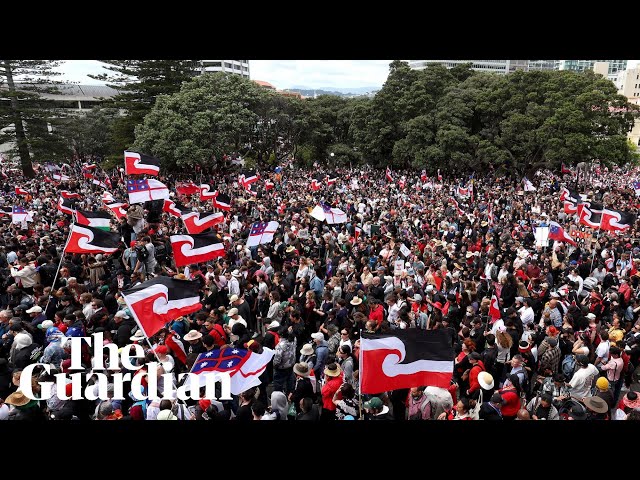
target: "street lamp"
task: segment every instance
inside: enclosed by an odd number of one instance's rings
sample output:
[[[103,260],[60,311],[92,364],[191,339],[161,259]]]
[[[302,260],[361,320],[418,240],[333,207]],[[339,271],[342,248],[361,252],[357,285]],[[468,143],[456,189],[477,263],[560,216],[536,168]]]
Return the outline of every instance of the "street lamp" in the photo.
[[[331,152],[330,154],[331,160],[330,164],[333,165],[334,156],[335,156],[334,152]]]

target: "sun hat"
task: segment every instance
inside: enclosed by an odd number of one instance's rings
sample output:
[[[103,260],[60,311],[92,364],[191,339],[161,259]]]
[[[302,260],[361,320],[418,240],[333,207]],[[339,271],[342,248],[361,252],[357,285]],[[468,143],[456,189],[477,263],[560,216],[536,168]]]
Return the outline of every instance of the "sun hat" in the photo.
[[[623,404],[627,407],[633,409],[640,408],[640,398],[637,393],[633,391],[632,391],[627,392],[627,393],[623,399]]]
[[[477,379],[479,383],[481,388],[485,390],[490,390],[494,388],[494,381],[493,376],[489,373],[485,371],[481,371],[478,375]]]
[[[342,373],[342,369],[341,368],[338,364],[334,363],[330,363],[325,367],[324,372],[325,376],[333,377],[337,377]]]
[[[133,336],[130,337],[130,341],[136,342],[137,341],[141,341],[145,339],[145,336],[142,330],[140,329],[138,329]]]
[[[238,278],[242,276],[242,275],[238,269],[236,269],[230,274],[234,277]]]
[[[199,339],[202,337],[202,333],[196,330],[191,330],[182,338],[187,341],[191,341]]]
[[[361,304],[362,303],[362,299],[360,297],[356,296],[350,301],[350,304],[356,306]]]
[[[26,405],[31,401],[23,392],[14,392],[6,398],[4,402],[9,405],[12,405],[18,407]]]
[[[310,376],[309,366],[306,362],[302,362],[300,363],[296,363],[293,368],[293,372],[298,375],[305,378]]]
[[[584,405],[593,412],[603,414],[601,413],[606,413],[609,409],[609,407],[605,400],[599,397],[587,397],[583,399]]]
[[[312,344],[306,344],[300,349],[300,353],[303,355],[312,355],[314,352]]]

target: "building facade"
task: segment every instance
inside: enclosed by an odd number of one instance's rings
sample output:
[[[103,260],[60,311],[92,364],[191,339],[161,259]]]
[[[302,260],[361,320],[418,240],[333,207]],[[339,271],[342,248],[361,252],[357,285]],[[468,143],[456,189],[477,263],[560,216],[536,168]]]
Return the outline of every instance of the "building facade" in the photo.
[[[511,73],[515,71],[554,70],[558,67],[558,60],[409,60],[408,62],[411,68],[416,69],[424,69],[430,64],[441,64],[448,68],[452,68],[458,65],[468,63],[472,64],[472,69],[476,71],[503,74]]]
[[[220,72],[237,74],[250,79],[250,73],[249,60],[201,60],[201,73],[211,73]]]
[[[618,72],[615,83],[619,93],[627,97],[631,101],[640,99],[640,67],[633,68]]]
[[[608,63],[608,72],[607,77],[614,82],[619,71],[625,71],[628,60],[559,60],[559,70],[581,71],[590,70],[594,70],[595,64],[604,62]]]

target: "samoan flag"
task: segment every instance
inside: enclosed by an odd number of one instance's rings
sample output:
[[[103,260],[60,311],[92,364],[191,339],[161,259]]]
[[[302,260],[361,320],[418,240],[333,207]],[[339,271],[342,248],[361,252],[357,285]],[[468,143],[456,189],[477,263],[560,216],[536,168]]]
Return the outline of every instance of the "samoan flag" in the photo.
[[[235,348],[230,347],[222,350],[217,349],[202,353],[197,357],[190,373],[197,375],[202,379],[208,374],[223,373],[228,373],[231,378],[231,393],[237,395],[251,388],[260,384],[259,376],[263,373],[266,367],[273,357],[275,352],[269,348],[263,347],[262,353],[256,353],[246,349]],[[202,381],[199,385],[203,386]]]

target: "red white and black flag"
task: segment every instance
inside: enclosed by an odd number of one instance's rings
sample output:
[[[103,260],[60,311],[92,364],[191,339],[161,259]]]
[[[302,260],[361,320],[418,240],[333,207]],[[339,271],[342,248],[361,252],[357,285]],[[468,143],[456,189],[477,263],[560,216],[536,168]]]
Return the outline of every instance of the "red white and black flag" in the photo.
[[[246,189],[251,184],[259,180],[260,176],[254,171],[256,170],[250,170],[242,173],[239,180],[241,185]]]
[[[125,161],[125,171],[126,175],[138,175],[143,174],[157,176],[160,168],[160,160],[147,155],[138,153],[125,151],[124,153]]]
[[[623,231],[633,227],[636,220],[636,216],[630,213],[612,209],[603,208],[600,227],[602,230],[617,231]]]
[[[311,189],[314,191],[316,191],[320,189],[322,185],[322,177],[319,175],[317,175],[311,182]]]
[[[326,181],[328,186],[330,186],[337,182],[338,176],[338,174],[334,172],[330,172],[330,173],[326,175]]]
[[[170,238],[174,256],[174,260],[177,267],[206,262],[215,258],[225,256],[225,251],[223,241],[218,235],[210,233],[211,234],[177,235],[172,235]]]
[[[231,211],[231,198],[227,195],[223,193],[218,193],[218,195],[214,198],[213,203],[213,207],[224,211]]]
[[[66,190],[62,190],[60,193],[63,198],[70,199],[77,199],[81,198],[81,195],[79,193],[75,192],[71,192]]]
[[[213,200],[218,195],[218,191],[216,190],[212,192],[209,184],[202,184],[199,186],[200,200],[201,201]]]
[[[118,246],[120,242],[120,235],[116,232],[109,232],[96,228],[75,224],[73,224],[69,240],[65,248],[66,253],[113,254],[118,250]]]
[[[191,212],[191,209],[184,206],[169,199],[165,199],[163,205],[163,212],[169,213],[171,215],[175,217],[180,218],[185,214]]]
[[[62,197],[60,197],[57,205],[57,209],[66,214],[73,215],[76,209],[75,200]]]
[[[112,212],[116,217],[118,219],[126,217],[129,205],[126,203],[116,201],[104,206]]]
[[[392,333],[382,334],[361,333],[360,364],[361,393],[376,394],[391,390],[423,386],[434,386],[448,389],[452,377],[454,362],[454,354],[450,338],[444,330],[398,329]]]
[[[160,330],[168,323],[180,317],[199,311],[202,307],[199,296],[199,282],[180,280],[161,276],[152,279],[123,292],[122,295],[134,318],[142,330],[146,337],[151,337]]]
[[[191,234],[197,234],[217,224],[224,222],[224,214],[220,212],[215,213],[211,212],[197,213],[199,212],[189,212],[181,216],[188,233]]]

